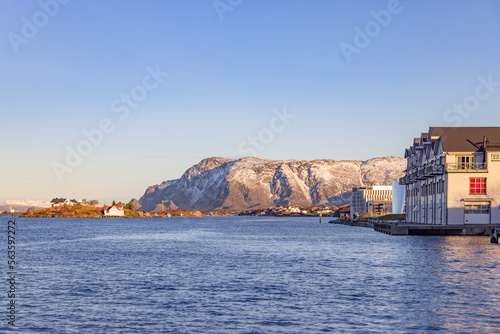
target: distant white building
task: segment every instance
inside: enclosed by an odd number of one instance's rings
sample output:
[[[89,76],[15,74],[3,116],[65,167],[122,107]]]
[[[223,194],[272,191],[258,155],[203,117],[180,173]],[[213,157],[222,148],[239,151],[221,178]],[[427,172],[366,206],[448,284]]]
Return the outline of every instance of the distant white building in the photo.
[[[404,185],[400,185],[398,181],[394,180],[392,182],[392,213],[395,214],[403,214],[404,212],[405,195],[406,189]]]
[[[63,204],[64,205],[68,205],[73,206],[71,205],[76,205],[79,203],[74,199],[66,199]]]
[[[50,203],[52,207],[56,207],[68,205],[75,205],[79,204],[76,200],[72,199],[60,198],[53,198]]]
[[[428,133],[422,133],[420,137],[414,139],[413,144],[406,152],[407,165],[406,176],[400,179],[400,184],[406,185],[406,222],[449,225],[454,224],[500,224],[500,127],[430,127]]]
[[[121,206],[107,206],[105,207],[104,208],[104,215],[107,216],[124,216],[124,208]]]
[[[380,216],[388,213],[392,213],[392,186],[368,186],[364,187],[355,187],[352,191],[350,213],[352,218],[354,215],[367,214],[373,216]]]

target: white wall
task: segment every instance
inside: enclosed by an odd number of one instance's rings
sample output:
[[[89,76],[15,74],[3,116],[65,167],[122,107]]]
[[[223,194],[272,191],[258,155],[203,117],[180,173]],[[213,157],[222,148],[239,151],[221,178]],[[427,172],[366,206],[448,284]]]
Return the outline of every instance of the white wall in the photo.
[[[393,180],[392,183],[392,213],[395,214],[403,214],[404,208],[405,196],[406,192],[406,188],[404,185],[400,185],[398,181]]]

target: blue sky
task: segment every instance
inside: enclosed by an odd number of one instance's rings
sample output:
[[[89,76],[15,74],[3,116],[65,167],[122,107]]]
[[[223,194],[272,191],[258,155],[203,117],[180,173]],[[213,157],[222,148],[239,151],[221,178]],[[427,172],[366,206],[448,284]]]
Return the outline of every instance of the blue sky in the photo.
[[[401,156],[414,138],[431,126],[494,126],[500,124],[500,33],[500,3],[496,1],[389,1],[269,0],[147,1],[112,1],[96,2],[73,0],[10,1],[0,0],[0,95],[1,129],[0,200],[25,198],[47,200],[57,196],[94,199],[109,203],[112,199],[127,201],[143,194],[147,186],[180,177],[184,170],[208,156],[239,158],[250,154],[267,159],[347,159],[360,160],[389,155]],[[68,160],[69,151],[81,152],[80,159]],[[92,144],[84,131],[97,134]],[[276,114],[290,115],[281,120]],[[106,133],[99,128],[104,121]]]

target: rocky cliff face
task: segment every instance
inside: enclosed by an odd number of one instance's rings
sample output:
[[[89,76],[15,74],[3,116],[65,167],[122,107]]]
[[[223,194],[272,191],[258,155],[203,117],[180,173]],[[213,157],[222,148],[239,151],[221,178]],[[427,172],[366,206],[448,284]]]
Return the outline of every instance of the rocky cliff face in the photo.
[[[405,158],[393,157],[376,158],[365,161],[339,161],[329,160],[295,161],[264,160],[250,157],[237,160],[221,158],[208,158],[188,169],[180,179],[168,181],[149,187],[139,201],[145,211],[159,210],[163,199],[165,208],[196,209],[215,209],[219,208],[237,210],[284,205],[335,205],[348,203],[349,193],[353,187],[375,185],[390,185],[392,180],[402,178],[406,163]]]

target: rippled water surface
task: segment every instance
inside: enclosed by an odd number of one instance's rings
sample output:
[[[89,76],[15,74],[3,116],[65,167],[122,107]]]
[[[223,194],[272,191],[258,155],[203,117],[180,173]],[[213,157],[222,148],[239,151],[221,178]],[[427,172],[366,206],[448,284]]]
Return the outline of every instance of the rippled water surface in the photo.
[[[318,223],[317,219],[287,218],[207,217],[203,218],[131,219],[17,219],[18,309],[17,330],[22,333],[386,333],[500,333],[500,246],[491,244],[488,237],[453,237],[389,236],[370,229]],[[3,266],[5,277],[7,256],[5,246]],[[8,217],[2,217],[5,235]],[[2,320],[0,330],[7,328],[7,320]],[[4,292],[9,288],[4,280]]]

